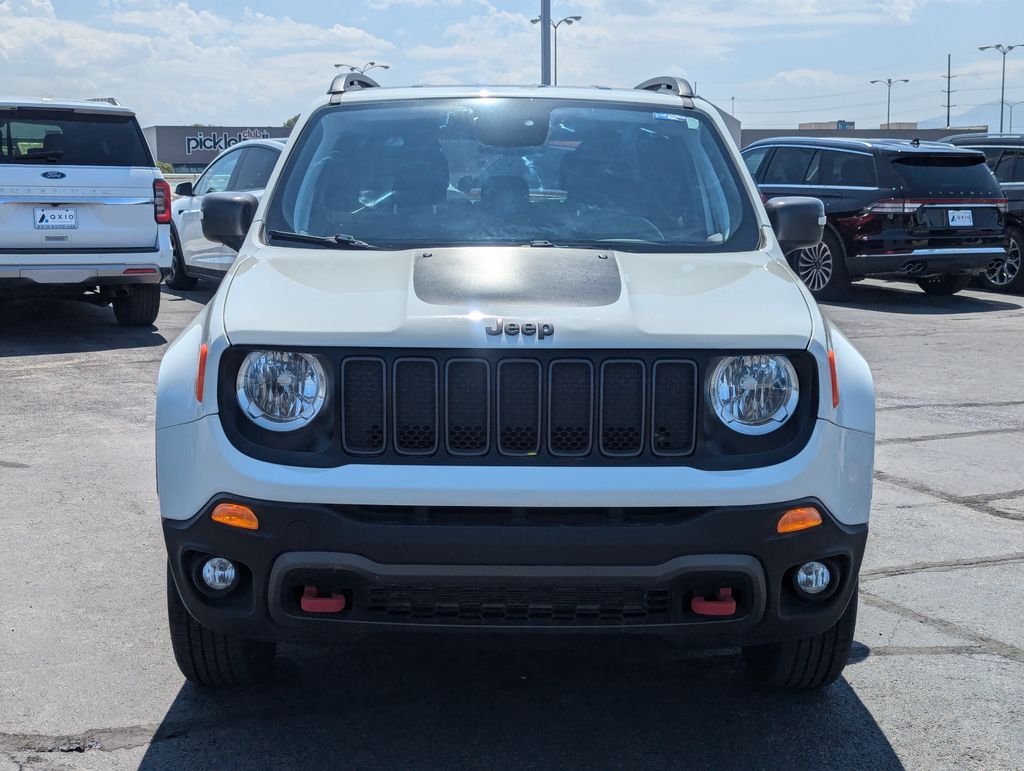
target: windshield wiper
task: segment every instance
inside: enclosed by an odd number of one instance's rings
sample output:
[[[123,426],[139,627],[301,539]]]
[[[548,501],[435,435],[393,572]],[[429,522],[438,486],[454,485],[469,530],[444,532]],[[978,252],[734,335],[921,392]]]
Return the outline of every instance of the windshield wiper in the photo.
[[[340,249],[378,249],[379,247],[358,239],[351,235],[345,234],[336,234],[332,236],[321,236],[287,231],[271,230],[268,234],[273,238],[308,243],[318,244]]]

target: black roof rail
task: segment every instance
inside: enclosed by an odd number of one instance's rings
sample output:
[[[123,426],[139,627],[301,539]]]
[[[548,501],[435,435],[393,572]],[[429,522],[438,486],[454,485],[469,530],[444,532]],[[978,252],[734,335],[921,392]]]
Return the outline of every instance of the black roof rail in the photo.
[[[357,72],[348,72],[346,73],[337,75],[333,80],[328,91],[328,95],[340,95],[347,91],[357,90],[367,88],[380,88],[379,83],[364,74]]]
[[[116,98],[112,97],[98,97],[94,98],[89,98],[84,101],[93,102],[105,103],[112,106],[119,107],[123,106]]]
[[[645,81],[635,86],[635,90],[643,90],[673,93],[681,97],[692,97],[695,95],[689,82],[683,78],[671,76],[660,76]]]

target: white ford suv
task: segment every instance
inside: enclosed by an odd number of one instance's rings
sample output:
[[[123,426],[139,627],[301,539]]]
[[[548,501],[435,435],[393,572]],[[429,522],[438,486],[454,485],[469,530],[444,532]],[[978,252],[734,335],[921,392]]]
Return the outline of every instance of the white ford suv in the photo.
[[[113,307],[117,321],[126,325],[152,325],[159,311],[161,279],[171,268],[170,217],[170,188],[156,167],[134,113],[110,100],[82,101],[0,98],[0,299],[39,296],[78,299]]]
[[[718,114],[680,79],[657,78],[634,89],[465,87],[386,89],[350,73],[301,120],[260,202],[245,193],[208,194],[202,205],[205,237],[239,250],[219,292],[167,352],[159,374],[156,433],[158,488],[168,559],[169,618],[175,657],[187,678],[210,686],[247,681],[269,670],[277,642],[323,641],[380,629],[668,635],[686,645],[742,647],[751,674],[785,688],[821,687],[840,675],[852,640],[872,489],[874,402],[870,371],[861,356],[822,314],[783,256],[820,240],[825,215],[818,199],[778,198],[764,206]]]

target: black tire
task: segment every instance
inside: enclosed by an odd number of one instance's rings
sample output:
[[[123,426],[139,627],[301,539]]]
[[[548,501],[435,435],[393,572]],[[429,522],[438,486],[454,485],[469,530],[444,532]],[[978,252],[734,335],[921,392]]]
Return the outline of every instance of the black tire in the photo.
[[[856,624],[858,599],[856,589],[845,611],[835,625],[818,635],[780,643],[743,648],[743,656],[747,671],[752,678],[773,687],[796,690],[803,690],[823,688],[836,680],[842,672],[847,662]]]
[[[817,246],[792,252],[787,257],[791,268],[801,279],[816,299],[825,300],[835,300],[843,298],[849,289],[850,279],[845,262],[845,250],[839,238],[826,227],[822,240]]]
[[[219,687],[245,685],[266,677],[272,672],[276,643],[238,639],[214,632],[203,626],[192,617],[183,604],[169,569],[167,575],[167,593],[169,628],[174,657],[181,672],[190,681],[203,687]]]
[[[178,290],[190,290],[195,288],[199,279],[187,275],[178,237],[175,230],[173,228],[171,232],[172,252],[172,259],[171,272],[165,280],[167,287]]]
[[[160,284],[156,283],[131,285],[125,287],[127,294],[123,296],[115,297],[113,301],[113,309],[115,317],[120,325],[131,326],[148,326],[154,324],[159,312],[161,289]]]
[[[954,295],[968,287],[972,279],[971,275],[944,275],[918,280],[917,283],[924,292],[930,295],[937,296],[950,296]]]
[[[1009,237],[1007,260],[998,270],[988,270],[978,276],[978,282],[983,288],[998,291],[1017,293],[1024,293],[1024,235],[1024,230],[1015,226],[1009,226],[1007,230]]]

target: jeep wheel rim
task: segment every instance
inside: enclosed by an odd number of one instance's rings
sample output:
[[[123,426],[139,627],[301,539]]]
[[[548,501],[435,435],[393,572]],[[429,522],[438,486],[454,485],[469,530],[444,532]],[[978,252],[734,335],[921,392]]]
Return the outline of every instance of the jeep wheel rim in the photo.
[[[820,291],[829,283],[833,270],[833,261],[831,252],[826,243],[822,242],[814,247],[798,251],[797,272],[802,281],[813,291]]]
[[[1007,258],[998,268],[992,269],[986,271],[986,277],[993,285],[1001,287],[1009,285],[1019,274],[1021,267],[1021,246],[1015,238],[1011,238],[1007,254]]]

